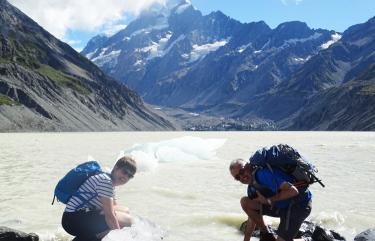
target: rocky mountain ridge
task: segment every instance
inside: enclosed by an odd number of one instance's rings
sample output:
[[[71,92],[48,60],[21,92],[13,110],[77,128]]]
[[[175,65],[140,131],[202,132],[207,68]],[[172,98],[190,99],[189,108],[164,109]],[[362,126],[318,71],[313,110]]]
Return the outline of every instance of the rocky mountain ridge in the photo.
[[[0,0],[0,7],[0,131],[103,131],[126,130],[158,130],[175,129],[170,122],[156,114],[144,104],[142,100],[136,93],[112,78],[107,76],[97,67],[66,44],[58,40],[46,31],[35,22],[5,0]]]

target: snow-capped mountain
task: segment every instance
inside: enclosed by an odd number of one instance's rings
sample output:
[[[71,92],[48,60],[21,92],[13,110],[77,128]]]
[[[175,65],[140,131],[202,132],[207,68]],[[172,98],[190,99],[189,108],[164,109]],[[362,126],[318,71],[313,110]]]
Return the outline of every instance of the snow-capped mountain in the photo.
[[[105,72],[136,90],[147,102],[163,106],[180,107],[185,109],[203,112],[214,115],[244,118],[252,116],[273,120],[279,122],[296,114],[310,97],[320,91],[341,85],[369,67],[370,58],[364,59],[359,57],[365,52],[371,56],[373,51],[367,49],[369,32],[363,29],[362,34],[367,36],[357,40],[359,26],[355,26],[342,33],[331,30],[312,29],[302,22],[295,21],[283,23],[272,30],[265,22],[240,23],[219,11],[204,15],[187,1],[174,1],[161,5],[156,5],[142,14],[124,29],[111,37],[94,37],[81,53],[102,68]]]
[[[107,73],[124,82],[137,91],[150,103],[191,108],[215,105],[224,101],[245,101],[249,96],[270,90],[278,84],[288,78],[292,72],[307,61],[320,50],[322,45],[327,45],[332,40],[331,36],[339,33],[325,30],[312,30],[305,23],[297,22],[284,23],[272,30],[263,22],[244,24],[232,19],[220,12],[214,12],[208,15],[204,16],[187,1],[170,1],[165,5],[155,5],[149,10],[143,13],[123,30],[109,38],[99,36],[92,39],[82,53],[99,66]]]

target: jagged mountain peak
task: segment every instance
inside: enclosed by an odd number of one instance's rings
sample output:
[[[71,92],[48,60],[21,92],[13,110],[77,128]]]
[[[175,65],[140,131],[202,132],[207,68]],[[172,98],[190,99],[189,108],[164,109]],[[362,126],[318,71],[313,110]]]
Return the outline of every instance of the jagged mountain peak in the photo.
[[[306,23],[298,21],[289,21],[291,22],[286,22],[279,25],[272,31],[272,35],[271,46],[275,46],[278,47],[283,45],[284,43],[300,39],[319,38],[320,34],[308,27]]]
[[[282,23],[277,26],[276,29],[276,30],[281,29],[287,28],[298,29],[310,29],[306,23],[305,22],[297,21],[289,21]]]
[[[223,18],[230,18],[229,16],[225,15],[222,11],[218,10],[216,11],[214,11],[209,14],[208,13],[208,17]]]
[[[285,22],[279,25],[275,28],[274,33],[277,35],[286,35],[292,38],[293,37],[305,37],[311,35],[311,34],[313,31],[305,22],[295,21],[291,21],[289,22]]]

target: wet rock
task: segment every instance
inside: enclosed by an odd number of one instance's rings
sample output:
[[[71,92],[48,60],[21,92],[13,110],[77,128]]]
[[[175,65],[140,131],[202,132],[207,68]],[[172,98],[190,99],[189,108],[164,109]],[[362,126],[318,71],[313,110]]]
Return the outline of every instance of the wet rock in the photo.
[[[316,241],[338,241],[345,240],[345,238],[336,232],[335,231],[326,229],[313,223],[308,221],[304,221],[296,237],[297,238],[303,238],[307,240]],[[244,232],[246,228],[247,221],[246,221],[241,224],[240,231]],[[257,230],[253,232],[252,236],[255,237],[259,238],[259,231]],[[360,240],[355,240],[358,241],[370,241],[371,239],[362,239]],[[269,225],[269,229],[274,233],[275,233],[275,229],[274,231]],[[373,232],[373,237],[375,237],[375,232]],[[375,241],[375,239],[372,239],[372,241]]]
[[[375,228],[371,228],[373,229],[369,229],[365,231],[364,231],[357,235],[356,236],[354,239],[356,241],[375,241]]]
[[[0,241],[39,241],[39,236],[33,233],[28,234],[23,232],[5,227],[0,227]]]
[[[313,241],[331,241],[340,240],[344,240],[346,239],[339,234],[332,230],[328,230],[323,228],[319,226],[316,226],[314,231],[311,237]]]

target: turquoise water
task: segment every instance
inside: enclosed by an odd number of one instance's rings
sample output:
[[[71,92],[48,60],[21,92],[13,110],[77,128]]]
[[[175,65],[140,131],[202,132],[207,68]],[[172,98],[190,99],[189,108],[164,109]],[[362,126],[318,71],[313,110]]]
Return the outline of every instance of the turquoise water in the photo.
[[[221,240],[242,240],[242,236],[237,230],[240,223],[246,219],[239,206],[239,200],[245,193],[246,187],[234,181],[227,170],[230,160],[237,157],[248,158],[256,149],[266,145],[281,143],[287,143],[294,146],[314,163],[319,168],[319,174],[327,188],[321,188],[318,184],[312,187],[314,197],[313,210],[310,219],[343,234],[350,240],[358,233],[375,225],[375,195],[373,189],[375,166],[375,133],[354,132],[122,132],[120,133],[88,133],[0,134],[0,182],[2,193],[0,197],[0,226],[6,226],[39,234],[42,240],[68,240],[72,239],[60,227],[61,214],[64,208],[62,204],[51,205],[53,189],[59,178],[78,163],[85,161],[91,156],[96,159],[104,166],[111,168],[114,162],[121,152],[131,153],[137,158],[141,170],[132,181],[117,190],[118,203],[129,207],[133,214],[149,220],[152,225],[145,226],[146,222],[136,226],[131,232],[148,232],[152,236],[155,230],[161,231],[166,235],[164,240],[182,241]],[[267,219],[272,225],[277,225],[277,219]]]

